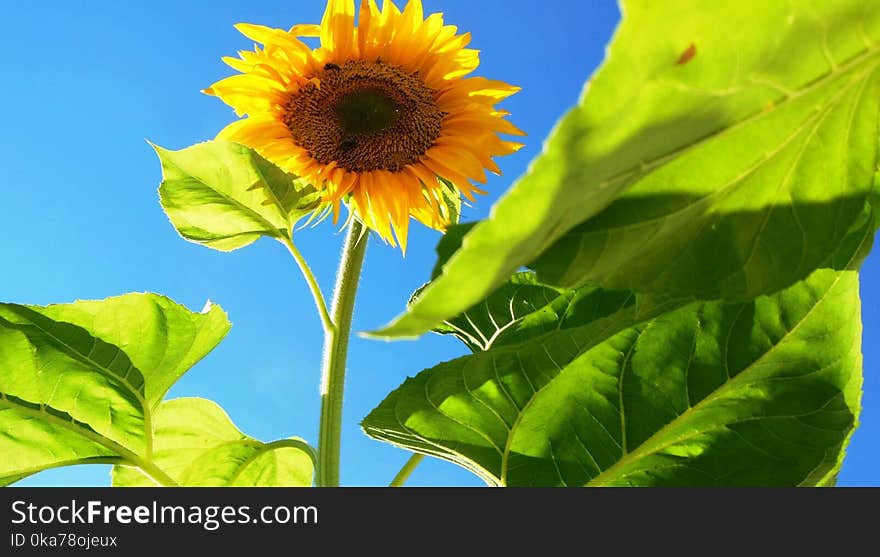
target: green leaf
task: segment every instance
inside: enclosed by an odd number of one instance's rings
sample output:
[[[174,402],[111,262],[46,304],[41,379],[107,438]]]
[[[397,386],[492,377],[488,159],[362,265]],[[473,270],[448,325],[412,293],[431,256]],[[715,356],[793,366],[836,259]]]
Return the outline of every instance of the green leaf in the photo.
[[[204,399],[186,398],[164,401],[156,413],[153,462],[181,486],[202,487],[210,486],[267,487],[311,487],[314,471],[314,452],[303,440],[289,439],[267,444],[260,442],[241,433],[217,404]],[[118,465],[113,468],[113,486],[118,487],[156,487],[156,482],[136,467]]]
[[[442,177],[438,177],[438,181],[440,186],[440,191],[443,197],[445,213],[446,220],[453,225],[457,225],[460,221],[462,206],[462,200],[461,195],[456,187],[450,182]]]
[[[778,290],[806,277],[834,252],[850,224],[875,197],[880,97],[880,5],[862,0],[772,0],[756,4],[730,0],[707,3],[700,0],[623,0],[624,17],[601,68],[592,79],[579,106],[564,117],[529,171],[468,236],[440,275],[402,317],[376,335],[407,336],[419,335],[485,298],[518,268],[533,262],[542,281],[563,287],[595,282],[607,288],[742,301]]]
[[[541,284],[532,272],[522,272],[514,275],[501,287],[482,302],[475,305],[455,318],[448,319],[433,329],[435,333],[456,335],[472,352],[486,351],[493,346],[513,343],[548,331],[587,323],[612,314],[619,309],[634,302],[631,293],[623,291],[612,293],[593,287],[576,290],[565,290]],[[437,245],[438,263],[432,278],[439,276],[440,268],[461,244],[462,237],[473,227],[473,223],[451,226]],[[661,299],[643,297],[640,301],[643,311],[651,305],[661,307]],[[416,302],[424,287],[413,295],[411,303]],[[667,299],[662,307],[672,307],[671,300]]]
[[[504,285],[483,302],[435,328],[434,332],[454,335],[474,352],[486,351],[496,346],[512,344],[538,336],[546,332],[588,323],[613,314],[620,309],[635,302],[630,292],[607,292],[593,286],[576,290],[562,290],[539,283],[533,273],[517,273]]]
[[[319,209],[321,198],[315,189],[283,171],[246,146],[223,141],[209,141],[178,151],[170,151],[154,146],[162,164],[163,180],[159,190],[162,206],[172,223],[183,238],[222,251],[231,251],[249,245],[263,236],[278,238],[288,238],[299,219]]]
[[[163,296],[148,294],[132,294],[98,301],[78,301],[72,304],[51,305],[44,308],[34,308],[50,319],[80,327],[95,337],[119,349],[135,368],[148,375],[143,388],[144,398],[153,409],[157,406],[173,383],[214,348],[229,332],[231,325],[223,309],[209,301],[198,315]]]
[[[470,223],[454,224],[447,228],[436,247],[438,259],[432,272],[431,279],[433,280],[437,278],[442,274],[443,268],[449,259],[461,246],[463,239],[477,223],[471,221]]]
[[[363,421],[367,435],[416,451],[444,458],[472,470],[492,484],[512,486],[657,485],[819,485],[827,482],[837,471],[859,410],[861,374],[858,280],[856,271],[819,270],[807,280],[779,293],[746,303],[695,302],[671,312],[639,311],[631,299],[613,314],[580,326],[562,327],[517,343],[503,345],[434,367],[405,382]],[[576,319],[579,311],[570,308],[567,313]]]
[[[163,297],[151,294],[131,294],[98,302],[82,302],[44,307],[0,303],[0,455],[0,483],[6,484],[46,468],[92,462],[148,462],[152,454],[152,426],[154,409],[172,383],[216,346],[227,333],[230,325],[224,312],[218,306],[208,306],[203,313],[193,313]]]

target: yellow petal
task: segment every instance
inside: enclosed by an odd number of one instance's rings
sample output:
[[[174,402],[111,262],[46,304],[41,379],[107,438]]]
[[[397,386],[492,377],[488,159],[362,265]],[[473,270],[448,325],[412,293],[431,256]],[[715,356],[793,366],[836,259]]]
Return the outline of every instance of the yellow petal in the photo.
[[[426,158],[440,163],[447,167],[457,168],[466,176],[471,179],[484,183],[487,181],[482,164],[468,149],[457,149],[447,146],[435,145],[424,154]]]
[[[347,59],[356,55],[353,50],[356,45],[354,38],[354,0],[329,0],[321,24],[321,31],[320,35],[322,47],[332,54],[331,59],[336,60]]]
[[[502,140],[502,134],[524,135],[519,129],[505,119],[508,113],[494,106],[520,89],[504,82],[480,77],[465,78],[479,66],[479,51],[467,48],[472,36],[446,24],[440,12],[425,16],[422,0],[408,0],[402,11],[393,0],[383,0],[381,11],[376,0],[328,0],[320,25],[299,24],[285,30],[244,23],[235,27],[260,45],[223,61],[242,74],[221,80],[205,90],[217,96],[246,118],[229,125],[217,136],[249,145],[285,170],[298,175],[320,191],[326,207],[331,207],[337,223],[342,203],[348,206],[351,218],[358,218],[388,243],[406,249],[411,218],[440,231],[447,227],[452,217],[448,204],[449,193],[473,201],[476,193],[486,194],[473,183],[486,181],[486,171],[501,173],[493,157],[515,152],[522,144]],[[333,81],[321,79],[327,63],[341,64],[350,60],[362,60],[370,64],[379,60],[411,75],[419,76],[432,91],[438,108],[446,113],[432,147],[418,157],[418,161],[399,170],[350,171],[335,160],[319,162],[309,151],[295,141],[289,128],[291,97],[299,94],[307,84],[327,88]],[[322,45],[313,51],[300,37],[319,37]],[[360,27],[354,27],[356,9]]]
[[[289,33],[298,37],[320,37],[321,30],[321,26],[316,24],[299,24],[294,26],[290,29]]]
[[[374,0],[361,0],[359,12],[358,39],[360,54],[366,57],[371,38],[371,31],[374,25],[374,19],[379,16],[379,10]]]

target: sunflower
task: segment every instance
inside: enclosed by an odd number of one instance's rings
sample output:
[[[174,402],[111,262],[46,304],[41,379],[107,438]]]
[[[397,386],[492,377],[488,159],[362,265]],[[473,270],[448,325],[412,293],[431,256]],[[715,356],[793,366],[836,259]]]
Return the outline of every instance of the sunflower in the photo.
[[[287,171],[300,176],[321,191],[325,201],[332,204],[336,220],[343,201],[362,222],[390,243],[405,250],[410,217],[432,228],[444,230],[454,217],[449,201],[451,194],[459,204],[462,195],[473,202],[475,193],[484,194],[473,182],[486,183],[486,170],[501,174],[492,157],[514,153],[522,145],[504,140],[498,134],[523,135],[495,105],[520,89],[503,82],[468,76],[479,66],[478,50],[467,49],[471,35],[457,33],[457,26],[445,25],[441,12],[424,17],[421,0],[410,0],[402,13],[392,1],[386,0],[380,11],[374,0],[362,0],[356,27],[354,0],[329,0],[320,25],[296,25],[288,31],[243,23],[235,27],[247,37],[263,45],[223,61],[242,73],[219,81],[205,91],[231,105],[239,116],[246,116],[223,129],[217,137],[247,145]],[[321,46],[313,50],[300,39],[319,37]]]

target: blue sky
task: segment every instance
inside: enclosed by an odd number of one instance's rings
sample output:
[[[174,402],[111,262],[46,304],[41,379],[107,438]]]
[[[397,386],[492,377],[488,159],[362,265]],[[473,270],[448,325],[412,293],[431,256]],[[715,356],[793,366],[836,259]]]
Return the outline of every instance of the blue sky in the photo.
[[[321,334],[309,293],[282,245],[266,240],[232,254],[223,254],[180,240],[158,206],[159,163],[145,139],[174,150],[212,137],[234,117],[230,108],[198,91],[232,72],[219,59],[253,45],[231,27],[242,21],[281,27],[320,21],[323,0],[246,2],[225,0],[126,2],[103,0],[51,0],[9,4],[0,23],[0,45],[5,55],[0,103],[5,109],[0,145],[0,251],[7,261],[0,275],[0,300],[44,304],[146,291],[162,293],[198,311],[208,298],[225,307],[235,327],[225,341],[172,389],[170,396],[202,396],[219,402],[243,431],[264,441],[295,435],[316,441]],[[479,74],[523,86],[523,91],[504,104],[515,123],[529,133],[525,150],[498,161],[505,175],[489,182],[490,194],[464,213],[466,221],[485,217],[492,203],[527,166],[557,119],[576,102],[584,81],[600,63],[619,15],[613,0],[424,0],[427,11],[444,11],[448,21],[474,34],[473,46],[483,51]],[[386,485],[409,454],[366,438],[356,424],[407,376],[466,351],[454,340],[430,335],[417,341],[391,344],[354,338],[351,345],[343,441],[342,482],[347,485]],[[385,323],[402,309],[411,292],[429,278],[438,233],[414,226],[407,255],[374,241],[369,250],[354,323],[355,330],[368,330]],[[865,329],[865,409],[840,480],[842,485],[880,485],[880,476],[875,465],[880,438],[880,388],[875,371],[880,360],[880,288],[880,258],[873,256],[865,265],[862,286]],[[329,222],[296,238],[328,292],[331,286],[341,238]],[[108,466],[91,466],[49,471],[23,481],[20,485],[108,485]],[[430,458],[413,474],[410,485],[481,485],[481,481],[453,465]]]

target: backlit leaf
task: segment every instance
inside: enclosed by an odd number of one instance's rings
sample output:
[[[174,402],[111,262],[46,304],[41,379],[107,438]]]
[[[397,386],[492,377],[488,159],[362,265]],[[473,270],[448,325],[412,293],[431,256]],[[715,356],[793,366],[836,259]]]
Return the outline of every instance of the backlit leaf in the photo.
[[[763,2],[680,0],[622,0],[623,21],[610,45],[607,60],[591,80],[579,106],[564,117],[530,170],[494,208],[490,218],[474,227],[438,278],[400,318],[377,335],[413,337],[484,299],[522,265],[532,265],[543,283],[569,287],[592,282],[608,288],[705,299],[746,300],[784,288],[809,275],[836,250],[849,225],[875,197],[880,105],[880,4],[858,0],[770,0]]]
[[[180,235],[186,239],[223,251],[231,251],[249,245],[263,236],[278,238],[288,237],[299,219],[313,212],[319,207],[320,199],[315,189],[283,171],[248,147],[234,143],[216,140],[195,145],[179,151],[171,151],[155,147],[162,163],[163,179],[159,192],[163,208]]]
[[[152,294],[131,294],[101,301],[86,301],[43,307],[0,303],[0,455],[0,484],[5,485],[48,468],[87,463],[117,464],[116,484],[124,485],[233,485],[238,486],[311,485],[312,451],[304,442],[292,439],[265,444],[243,435],[216,404],[198,398],[161,402],[170,386],[217,345],[231,328],[223,309],[209,303],[201,313],[194,313],[164,297]]]
[[[312,451],[304,441],[293,439],[266,444],[249,437],[240,432],[216,403],[204,399],[187,398],[164,401],[156,414],[153,462],[182,486],[206,487],[306,487],[311,486],[314,471]],[[117,487],[156,487],[156,482],[137,468],[118,464],[113,470],[113,485]]]
[[[518,275],[486,300],[437,330],[462,336],[475,353],[421,372],[387,397],[361,424],[368,435],[410,450],[445,458],[473,471],[491,484],[517,486],[550,485],[833,485],[858,416],[861,392],[861,323],[857,267],[870,246],[874,222],[858,220],[829,265],[850,270],[821,269],[786,290],[748,302],[695,301],[611,292],[589,286],[547,297],[523,310],[492,343],[470,341],[489,336],[502,316],[492,309],[503,307],[503,301],[520,299],[520,284],[541,285]]]

